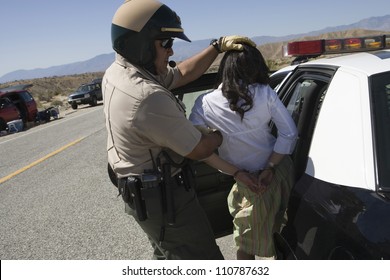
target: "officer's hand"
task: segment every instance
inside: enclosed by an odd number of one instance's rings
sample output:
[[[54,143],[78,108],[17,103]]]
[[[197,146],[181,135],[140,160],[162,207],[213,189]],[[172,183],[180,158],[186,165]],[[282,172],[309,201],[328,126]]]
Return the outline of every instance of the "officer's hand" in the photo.
[[[220,52],[223,52],[231,50],[242,51],[243,47],[242,43],[245,44],[249,45],[253,47],[256,47],[256,43],[247,37],[236,35],[231,35],[233,36],[229,36],[221,37],[218,41]]]
[[[223,139],[223,135],[222,134],[219,130],[201,126],[199,125],[195,125],[195,128],[199,130],[203,135],[207,135],[214,134],[218,135],[219,141],[218,148],[222,143]]]
[[[216,130],[210,129],[210,128],[199,125],[194,125],[195,128],[199,130],[202,134],[209,134],[214,132]]]

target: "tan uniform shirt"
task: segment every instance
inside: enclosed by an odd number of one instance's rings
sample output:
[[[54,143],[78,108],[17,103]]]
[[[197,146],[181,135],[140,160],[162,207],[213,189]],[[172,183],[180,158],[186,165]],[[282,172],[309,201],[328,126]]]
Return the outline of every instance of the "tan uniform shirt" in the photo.
[[[185,116],[184,105],[176,100],[172,93],[167,90],[173,88],[180,74],[177,68],[169,68],[167,75],[163,77],[154,76],[147,72],[132,65],[119,55],[117,55],[116,61],[108,68],[103,78],[102,84],[104,107],[108,137],[107,143],[108,161],[119,177],[141,174],[146,169],[152,169],[153,165],[150,150],[155,158],[163,148],[167,148],[174,160],[179,163],[185,156],[191,152],[200,140],[201,134]]]

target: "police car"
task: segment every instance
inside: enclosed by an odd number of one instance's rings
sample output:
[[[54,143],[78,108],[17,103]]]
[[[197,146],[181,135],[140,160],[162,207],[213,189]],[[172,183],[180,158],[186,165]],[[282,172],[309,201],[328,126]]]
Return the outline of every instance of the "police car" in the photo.
[[[279,259],[390,259],[390,49],[390,36],[371,37],[293,42],[288,44],[288,53],[293,56],[308,58],[323,55],[345,55],[329,58],[317,59],[284,69],[271,76],[273,85],[295,121],[299,132],[299,138],[292,158],[295,165],[296,183],[291,193],[287,215],[288,220],[281,233],[275,234],[275,242],[277,246]],[[199,164],[198,173],[199,196],[216,231],[226,228],[231,220],[224,210],[226,206],[226,195],[232,179],[214,172],[209,168]],[[202,90],[201,82],[189,85],[193,89]],[[207,77],[203,77],[203,84],[210,84],[211,80],[207,82]],[[181,88],[176,93],[185,97]],[[357,52],[353,54],[344,53]]]
[[[275,236],[282,258],[295,259],[390,259],[390,165],[390,49],[390,36],[371,37],[295,42],[288,44],[288,54],[296,56],[310,56],[348,52],[360,52],[353,54],[314,60],[298,65],[277,88],[277,92],[291,114],[298,127],[299,137],[295,150],[292,156],[296,170],[296,183],[291,194],[288,211],[288,221],[281,234]]]

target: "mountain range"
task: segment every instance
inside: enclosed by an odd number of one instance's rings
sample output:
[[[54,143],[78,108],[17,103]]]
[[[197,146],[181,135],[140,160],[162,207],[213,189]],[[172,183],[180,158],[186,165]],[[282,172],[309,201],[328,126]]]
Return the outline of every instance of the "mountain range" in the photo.
[[[19,70],[8,73],[0,77],[0,83],[18,80],[40,78],[45,77],[60,76],[78,74],[93,72],[103,72],[114,60],[115,54],[114,52],[107,54],[102,54],[85,61],[78,62],[46,68],[41,68],[29,70]],[[352,24],[325,28],[320,30],[302,34],[294,34],[286,36],[258,36],[250,38],[258,45],[262,45],[268,43],[283,42],[303,37],[312,36],[317,36],[326,33],[354,29],[376,30],[385,31],[390,31],[390,15],[368,18]],[[176,41],[174,47],[175,54],[172,58],[173,60],[180,61],[185,59],[205,48],[210,43],[210,37],[209,39],[199,40],[189,43],[182,41]]]

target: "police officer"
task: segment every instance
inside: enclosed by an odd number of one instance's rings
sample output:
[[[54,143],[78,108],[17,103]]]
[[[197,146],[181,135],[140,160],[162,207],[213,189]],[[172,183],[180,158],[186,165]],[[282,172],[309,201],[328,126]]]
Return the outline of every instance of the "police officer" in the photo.
[[[116,60],[106,71],[102,81],[104,108],[108,138],[107,146],[109,167],[114,171],[122,191],[130,192],[125,205],[126,211],[133,216],[147,235],[153,246],[155,259],[224,259],[215,241],[212,229],[203,210],[199,204],[194,191],[191,187],[183,171],[187,170],[184,159],[199,160],[208,157],[222,142],[222,135],[216,131],[201,133],[186,119],[183,105],[169,90],[186,84],[201,76],[216,58],[219,52],[242,49],[240,42],[254,44],[249,38],[238,36],[227,36],[214,41],[202,52],[176,65],[168,65],[168,58],[173,55],[172,45],[174,37],[190,42],[182,29],[180,19],[169,7],[155,0],[128,0],[118,8],[113,18],[111,31],[113,48],[116,52]]]

